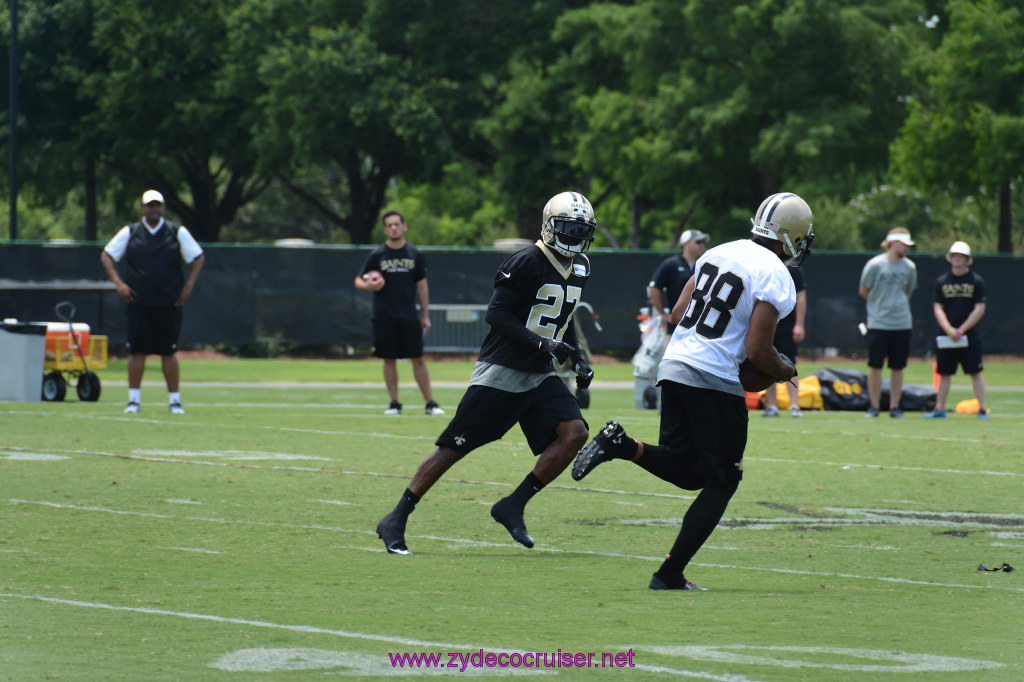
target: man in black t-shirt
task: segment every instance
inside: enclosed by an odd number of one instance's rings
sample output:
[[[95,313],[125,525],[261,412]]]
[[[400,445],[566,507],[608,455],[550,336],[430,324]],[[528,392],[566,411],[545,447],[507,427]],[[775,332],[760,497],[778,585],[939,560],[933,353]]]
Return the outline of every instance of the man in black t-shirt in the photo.
[[[376,529],[388,553],[410,554],[405,541],[406,523],[416,504],[449,468],[474,449],[500,439],[518,423],[538,461],[515,491],[492,506],[491,514],[517,542],[529,548],[535,544],[525,528],[524,509],[530,499],[565,470],[589,435],[577,401],[556,373],[551,360],[572,361],[579,389],[588,387],[594,375],[579,352],[572,316],[591,273],[589,260],[584,254],[594,236],[596,223],[590,202],[580,193],[566,192],[554,196],[544,208],[540,241],[509,257],[499,268],[485,318],[491,328],[482,346],[467,389],[451,422],[435,442],[437,448],[421,463],[395,508],[380,521]]]
[[[936,280],[933,309],[941,333],[936,340],[936,371],[940,375],[935,410],[924,414],[925,418],[945,418],[947,397],[950,389],[952,375],[956,373],[958,365],[971,377],[973,390],[978,401],[978,417],[983,420],[989,418],[985,403],[985,387],[982,375],[982,347],[980,335],[976,326],[985,313],[985,285],[982,278],[969,269],[973,261],[969,245],[962,241],[955,241],[945,256],[951,264],[951,269]]]
[[[373,292],[373,354],[383,359],[383,371],[385,383],[391,402],[385,414],[400,414],[402,407],[399,401],[397,359],[409,358],[412,364],[414,377],[425,401],[425,410],[427,415],[444,415],[443,411],[433,399],[428,369],[425,363],[423,337],[432,328],[428,313],[429,299],[425,257],[421,251],[404,239],[408,227],[401,213],[392,210],[384,213],[382,220],[387,241],[369,254],[354,282],[356,289]]]

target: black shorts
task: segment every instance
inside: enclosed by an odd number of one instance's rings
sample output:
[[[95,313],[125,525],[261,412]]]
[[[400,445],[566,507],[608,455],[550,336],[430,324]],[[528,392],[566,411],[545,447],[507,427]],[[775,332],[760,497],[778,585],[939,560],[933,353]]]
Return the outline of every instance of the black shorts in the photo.
[[[534,389],[519,393],[513,393],[486,386],[470,385],[459,404],[454,417],[436,441],[436,445],[450,448],[463,456],[486,444],[500,439],[518,422],[533,453],[539,455],[556,437],[556,426],[564,421],[584,420],[578,402],[558,376],[550,376]]]
[[[423,330],[419,320],[398,320],[386,319],[373,321],[373,355],[380,358],[396,359],[401,358],[418,358],[423,356],[424,341]]]
[[[669,381],[661,381],[662,403],[659,444],[678,456],[692,473],[700,478],[714,477],[725,483],[737,483],[742,480],[743,456],[747,439],[748,413],[744,397],[710,389],[698,388]]]
[[[176,351],[182,323],[183,307],[177,306],[146,307],[128,304],[126,308],[127,335],[127,346],[129,354],[160,355],[173,355]]]
[[[868,366],[877,370],[883,368],[886,358],[888,358],[888,367],[896,371],[906,367],[909,356],[909,350],[911,330],[893,330],[871,329],[868,333],[869,349]]]
[[[962,367],[965,374],[972,375],[981,372],[983,368],[982,357],[982,347],[980,338],[968,333],[968,346],[964,348],[938,349],[936,353],[936,370],[939,375],[950,376],[955,374],[958,366]]]

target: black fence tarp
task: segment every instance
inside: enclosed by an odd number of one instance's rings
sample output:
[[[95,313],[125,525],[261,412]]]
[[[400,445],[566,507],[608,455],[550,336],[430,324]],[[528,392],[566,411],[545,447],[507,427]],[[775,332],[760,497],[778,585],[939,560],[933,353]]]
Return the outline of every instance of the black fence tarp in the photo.
[[[206,263],[192,298],[186,306],[181,345],[228,344],[237,345],[271,341],[301,344],[329,344],[366,348],[370,345],[370,294],[357,291],[351,284],[370,247],[327,246],[300,248],[206,244]],[[0,317],[31,321],[54,320],[54,304],[69,299],[77,306],[76,321],[89,323],[96,334],[106,334],[115,348],[124,341],[123,306],[99,263],[100,244],[54,244],[0,243]],[[645,286],[667,252],[594,250],[590,255],[594,273],[583,297],[598,313],[604,332],[596,333],[586,321],[584,327],[594,351],[632,351],[640,343],[636,317],[646,300]],[[857,294],[860,271],[872,253],[816,253],[803,265],[808,288],[807,347],[834,347],[843,352],[863,350],[864,344],[856,325],[865,319],[865,303]],[[987,353],[1024,353],[1024,308],[1019,297],[1024,283],[1024,258],[1005,256],[976,256],[973,268],[984,277],[988,290],[988,312],[980,324]],[[490,249],[462,250],[422,247],[426,255],[432,304],[487,304],[496,270],[509,253]],[[911,257],[918,265],[919,287],[911,300],[914,319],[912,352],[918,356],[927,353],[937,329],[932,315],[933,281],[949,267],[941,254],[914,253]]]

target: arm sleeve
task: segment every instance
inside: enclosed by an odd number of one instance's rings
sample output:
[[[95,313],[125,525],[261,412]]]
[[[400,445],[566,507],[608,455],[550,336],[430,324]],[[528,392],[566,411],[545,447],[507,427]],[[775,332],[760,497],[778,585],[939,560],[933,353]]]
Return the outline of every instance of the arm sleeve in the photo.
[[[985,284],[983,279],[979,276],[975,275],[974,303],[977,304],[986,302]]]
[[[668,271],[668,259],[667,261],[662,262],[655,271],[648,286],[650,286],[660,290],[664,290],[668,288],[669,284],[667,273]]]
[[[418,251],[415,261],[414,272],[414,281],[419,282],[427,277],[427,270],[426,257],[422,252]]]
[[[363,275],[372,270],[379,270],[379,260],[375,250],[366,257],[360,270],[358,275]]]
[[[510,287],[502,286],[497,286],[494,290],[486,312],[485,321],[493,328],[507,337],[525,346],[537,349],[542,339],[539,335],[527,329],[523,323],[518,320],[512,311],[518,299],[518,293]]]
[[[770,304],[777,310],[779,319],[785,318],[794,310],[796,301],[796,288],[792,277],[788,268],[783,267],[779,269],[773,269],[762,277],[758,278],[758,287],[753,290],[754,299],[764,301]]]
[[[126,251],[130,235],[130,230],[129,226],[124,226],[119,230],[106,246],[103,250],[116,262],[120,262]]]
[[[874,287],[875,279],[875,270],[872,265],[873,261],[869,261],[863,268],[860,280],[860,286],[870,289]]]
[[[576,348],[579,348],[579,343],[576,331],[576,326],[574,321],[574,317],[571,317],[566,324],[566,328],[562,340]]]
[[[179,226],[177,234],[181,256],[184,262],[190,264],[204,252],[198,243],[190,233],[184,226]]]

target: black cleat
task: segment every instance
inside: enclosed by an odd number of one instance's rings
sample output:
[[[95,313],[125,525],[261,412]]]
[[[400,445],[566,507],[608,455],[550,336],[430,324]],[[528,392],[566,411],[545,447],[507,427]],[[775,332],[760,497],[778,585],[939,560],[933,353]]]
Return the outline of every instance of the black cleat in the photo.
[[[393,510],[383,518],[378,524],[376,530],[378,537],[384,541],[385,548],[389,554],[411,555],[411,551],[406,546],[404,535],[405,531],[406,519],[401,517]]]
[[[681,574],[677,577],[673,577],[667,581],[654,574],[649,585],[649,589],[654,590],[690,590],[707,591],[707,589],[699,586],[687,580]]]
[[[573,479],[577,481],[581,480],[602,462],[617,458],[629,459],[635,455],[638,446],[635,440],[627,436],[623,427],[617,421],[609,421],[593,439],[578,452],[573,463],[571,473]]]
[[[523,517],[523,510],[508,498],[504,498],[492,506],[490,513],[493,519],[504,526],[514,540],[528,548],[534,547],[534,541],[527,531]]]

